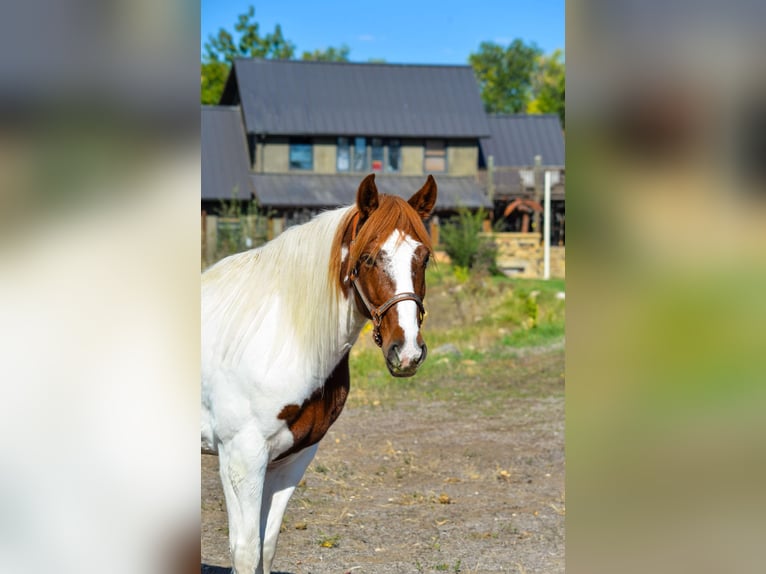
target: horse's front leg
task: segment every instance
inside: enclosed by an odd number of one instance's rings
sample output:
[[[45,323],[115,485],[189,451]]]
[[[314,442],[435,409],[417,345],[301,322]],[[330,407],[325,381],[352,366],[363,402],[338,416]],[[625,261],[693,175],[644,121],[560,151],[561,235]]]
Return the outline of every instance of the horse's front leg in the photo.
[[[277,463],[268,468],[266,475],[261,513],[261,520],[263,547],[263,570],[258,569],[257,574],[270,574],[282,521],[288,502],[314,456],[318,448],[318,444],[304,449]]]
[[[260,521],[263,489],[268,459],[268,453],[265,442],[256,431],[242,430],[233,439],[219,446],[219,457],[220,471],[227,507],[229,522],[229,540],[234,574],[252,574],[260,562],[262,551],[260,532]]]

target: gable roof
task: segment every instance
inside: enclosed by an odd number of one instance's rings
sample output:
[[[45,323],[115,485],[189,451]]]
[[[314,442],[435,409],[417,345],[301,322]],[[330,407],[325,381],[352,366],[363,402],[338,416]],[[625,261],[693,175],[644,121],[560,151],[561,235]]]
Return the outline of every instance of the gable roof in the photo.
[[[541,155],[543,165],[554,166],[565,166],[565,152],[564,139],[558,116],[551,114],[531,114],[498,115],[488,114],[488,121],[491,133],[491,138],[481,140],[481,148],[485,159],[492,155],[496,166],[522,167],[534,165],[534,155]]]
[[[392,137],[474,138],[489,136],[490,132],[476,80],[471,66],[414,65],[251,59],[236,59],[221,99],[222,104],[241,104],[248,133],[276,135],[354,135]]]
[[[203,106],[201,114],[201,189],[202,199],[250,199],[252,195],[252,187],[249,174],[248,148],[239,106]]]

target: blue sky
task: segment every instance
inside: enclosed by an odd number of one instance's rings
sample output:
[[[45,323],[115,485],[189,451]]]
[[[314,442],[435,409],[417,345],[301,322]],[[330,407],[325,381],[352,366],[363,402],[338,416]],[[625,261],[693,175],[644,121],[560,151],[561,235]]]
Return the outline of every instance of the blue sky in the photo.
[[[285,38],[295,44],[297,58],[302,52],[347,44],[350,48],[350,61],[364,62],[372,58],[381,58],[390,63],[466,64],[470,53],[477,52],[480,43],[488,40],[505,46],[516,38],[538,45],[546,54],[558,48],[565,49],[565,0],[492,0],[478,1],[390,0],[379,2],[355,2],[347,0],[274,0],[263,2],[251,0],[201,0],[201,46],[222,27],[232,31],[238,15],[247,11],[249,5],[255,5],[255,16],[261,35],[272,32],[276,24],[280,24]]]

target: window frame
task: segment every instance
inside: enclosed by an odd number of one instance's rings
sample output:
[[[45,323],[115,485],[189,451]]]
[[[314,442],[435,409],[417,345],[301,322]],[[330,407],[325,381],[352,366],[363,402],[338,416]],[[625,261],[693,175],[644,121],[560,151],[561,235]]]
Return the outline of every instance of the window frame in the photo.
[[[370,159],[369,166],[371,172],[379,173],[383,173],[385,169],[385,155],[386,157],[384,139],[379,137],[371,137],[369,146],[370,150]],[[374,163],[379,160],[379,167],[377,170]],[[379,150],[379,158],[376,160],[376,150]]]
[[[353,165],[352,154],[351,138],[344,136],[339,136],[336,141],[336,173],[350,173]],[[345,148],[346,154],[346,158],[347,164],[345,169],[342,169],[340,165],[341,157],[340,150]],[[345,140],[345,145],[341,142]]]
[[[370,170],[370,164],[368,152],[368,137],[364,136],[355,136],[353,139],[353,151],[351,159],[354,173],[364,173]],[[357,167],[358,164],[357,157],[361,157],[363,158],[361,167]],[[360,149],[364,151],[361,155],[357,153]],[[362,147],[358,146],[360,142],[362,142]]]
[[[384,146],[385,150],[385,154],[384,171],[387,173],[400,173],[402,169],[402,155],[401,150],[402,148],[401,139],[397,138],[389,138]],[[396,148],[398,151],[397,155],[398,161],[398,165],[397,169],[391,169],[391,151],[392,147]],[[392,142],[397,142],[393,146]]]
[[[443,139],[426,139],[423,144],[424,152],[423,167],[424,173],[445,173],[448,171],[447,152],[447,141]],[[441,159],[443,162],[443,169],[438,169],[433,167],[429,167],[429,160],[437,160]],[[441,144],[441,149],[437,146],[435,149],[432,144]],[[429,145],[431,145],[431,149],[429,149]]]
[[[291,138],[289,142],[288,161],[288,167],[290,171],[314,171],[314,148],[312,140],[301,138]],[[303,167],[294,165],[293,154],[295,150],[297,152],[299,147],[302,148],[308,147],[309,151],[309,163],[308,167]]]
[[[384,173],[397,174],[402,172],[402,138],[389,138],[374,136],[336,136],[336,158],[335,167],[336,173]],[[342,169],[339,163],[346,148],[348,152],[348,169]],[[391,158],[396,157],[396,169],[392,168]],[[380,162],[380,168],[375,168],[372,162]],[[391,149],[396,150],[392,156]]]

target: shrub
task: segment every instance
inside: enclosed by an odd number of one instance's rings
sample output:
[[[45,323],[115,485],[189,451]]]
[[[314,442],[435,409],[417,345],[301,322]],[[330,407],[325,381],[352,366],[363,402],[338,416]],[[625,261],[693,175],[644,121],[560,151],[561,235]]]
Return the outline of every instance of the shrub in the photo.
[[[483,208],[473,212],[466,208],[460,208],[457,215],[449,219],[441,226],[440,239],[452,261],[453,266],[471,269],[486,269],[493,273],[497,272],[496,261],[497,247],[492,239],[480,236],[483,226],[483,222],[487,217],[487,213]]]

